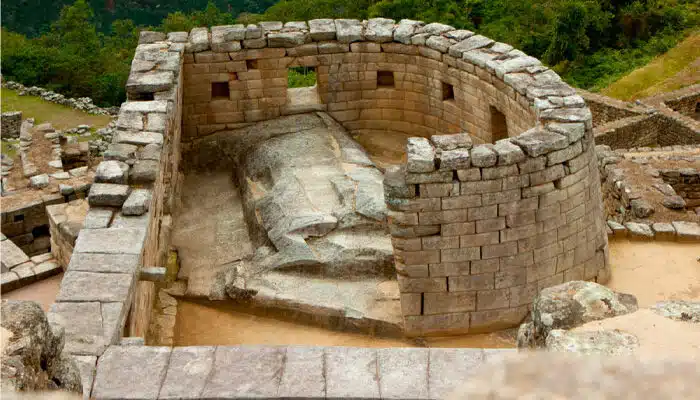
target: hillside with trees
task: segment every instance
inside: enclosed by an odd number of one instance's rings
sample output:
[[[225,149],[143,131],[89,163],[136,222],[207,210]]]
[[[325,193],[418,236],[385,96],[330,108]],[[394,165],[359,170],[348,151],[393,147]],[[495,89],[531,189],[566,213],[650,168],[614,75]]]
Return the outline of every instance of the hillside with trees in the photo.
[[[173,0],[166,1],[102,0],[78,0],[71,4],[69,0],[24,0],[2,6],[2,73],[4,78],[16,80],[26,85],[40,85],[73,97],[90,96],[100,105],[118,105],[124,98],[124,86],[140,28],[167,31],[189,30],[193,27],[255,22],[263,20],[307,20],[317,18],[359,18],[386,17],[398,20],[405,18],[442,22],[461,28],[473,30],[497,40],[509,43],[542,60],[563,76],[570,84],[591,90],[600,90],[636,68],[644,65],[657,56],[666,52],[700,27],[700,4],[695,0],[375,0]]]

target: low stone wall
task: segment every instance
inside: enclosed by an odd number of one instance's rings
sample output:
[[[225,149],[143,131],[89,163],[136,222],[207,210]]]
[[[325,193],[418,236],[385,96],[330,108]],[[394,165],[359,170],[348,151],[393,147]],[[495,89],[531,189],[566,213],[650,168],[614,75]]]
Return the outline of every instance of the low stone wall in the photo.
[[[700,206],[700,169],[692,168],[683,168],[681,169],[665,169],[660,171],[660,174],[664,182],[670,185],[678,195],[684,199],[688,208],[692,208]]]
[[[698,113],[700,101],[700,84],[696,84],[674,91],[640,100],[645,104],[656,105],[663,103],[672,110],[686,116],[691,117]]]
[[[593,125],[596,127],[615,121],[645,114],[648,111],[646,107],[630,102],[626,102],[608,97],[603,95],[593,93],[580,89],[576,89],[577,93],[583,97],[591,111],[593,118]]]
[[[84,221],[87,213],[88,205],[86,199],[81,199],[66,203],[47,206],[46,211],[48,216],[51,241],[51,252],[58,262],[61,267],[65,270],[68,266],[79,231],[84,227]]]
[[[23,198],[3,197],[2,222],[0,231],[21,248],[28,256],[45,253],[50,251],[49,222],[46,212],[46,207],[53,204],[65,203],[65,199],[61,194],[38,194],[29,199]]]
[[[372,348],[281,346],[213,346],[183,347],[111,346],[99,360],[91,396],[98,399],[210,398],[223,399],[269,398],[342,399],[373,399],[384,398],[407,399],[443,399],[461,384],[472,373],[486,363],[499,361],[515,351],[506,349]],[[133,370],[151,379],[134,379]]]
[[[40,97],[44,100],[66,106],[93,114],[100,115],[109,115],[113,113],[114,108],[102,108],[92,103],[92,99],[88,97],[78,98],[68,98],[61,94],[42,88],[34,86],[29,87],[25,86],[20,83],[12,81],[8,81],[2,80],[2,87],[18,91],[19,95],[27,95]]]
[[[615,221],[609,220],[607,223],[608,236],[616,238],[628,238],[634,240],[650,240],[667,241],[690,242],[700,242],[700,224],[686,221],[674,221],[670,223],[658,222],[651,223],[637,222],[628,222],[621,224]]]
[[[596,144],[607,145],[614,149],[634,147],[657,146],[686,145],[700,143],[700,130],[679,120],[673,114],[655,112],[645,115],[638,115],[617,120],[594,127]]]
[[[3,138],[19,138],[20,134],[20,129],[22,121],[22,111],[12,111],[10,112],[3,112],[1,118],[1,130]]]

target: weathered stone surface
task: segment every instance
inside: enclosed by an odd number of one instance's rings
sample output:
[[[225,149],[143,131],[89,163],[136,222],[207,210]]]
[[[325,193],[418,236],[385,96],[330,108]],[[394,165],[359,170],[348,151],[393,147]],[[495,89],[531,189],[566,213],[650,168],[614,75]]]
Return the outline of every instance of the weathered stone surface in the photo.
[[[124,184],[128,183],[128,174],[129,166],[124,162],[113,160],[109,160],[107,161],[102,161],[98,166],[95,173],[95,182],[102,183],[107,183]]]
[[[441,152],[440,159],[440,169],[454,170],[461,169],[466,169],[470,167],[470,154],[468,149],[456,149],[454,150],[445,150]]]
[[[624,223],[624,225],[628,232],[628,236],[634,239],[641,240],[649,240],[654,238],[654,233],[651,228],[648,224],[631,222]]]
[[[315,19],[308,22],[310,30],[310,35],[313,41],[328,41],[336,39],[336,30],[335,21],[332,19]]]
[[[487,46],[495,42],[491,39],[480,35],[474,35],[450,47],[449,52],[450,56],[461,58],[464,53]]]
[[[550,332],[555,329],[570,329],[588,322],[626,314],[637,310],[637,299],[632,295],[615,292],[597,283],[581,281],[572,281],[542,290],[533,301],[532,310],[532,324],[522,324],[518,337],[518,347],[539,347],[543,346]]]
[[[120,207],[127,198],[131,190],[131,188],[127,185],[103,183],[96,183],[91,186],[88,198],[89,204],[92,206],[107,206]]]
[[[696,323],[700,323],[700,302],[694,302],[679,300],[669,300],[656,303],[656,304],[650,308],[655,312],[667,318],[679,321],[686,321]]]
[[[203,346],[192,346],[188,347],[177,347],[173,348],[164,381],[158,399],[168,399],[199,398],[205,386],[206,381],[211,372],[214,359],[214,353],[215,347]]]
[[[381,398],[390,399],[426,399],[430,398],[429,393],[429,349],[399,348],[386,348],[382,349],[377,349],[378,365],[378,373],[379,377]]]
[[[39,174],[41,175],[37,175],[30,177],[30,185],[32,188],[39,189],[47,187],[49,184],[49,176],[46,174]]]
[[[209,40],[209,32],[207,28],[194,28],[190,33],[186,47],[185,51],[191,53],[205,51],[209,49],[210,45]]]
[[[0,258],[2,265],[3,270],[9,270],[19,265],[29,261],[29,257],[16,245],[10,240],[4,240],[0,242]]]
[[[471,151],[471,160],[472,164],[476,167],[490,167],[495,165],[498,159],[498,155],[493,149],[493,145],[486,144],[475,146]]]
[[[368,21],[367,27],[365,31],[365,39],[370,41],[382,43],[392,41],[393,37],[393,30],[395,21],[391,19],[383,18],[373,18]]]
[[[700,224],[691,222],[681,221],[675,221],[671,223],[675,229],[677,233],[677,241],[700,241]]]
[[[59,329],[55,330],[51,328],[45,314],[37,303],[28,301],[2,300],[1,305],[2,322],[2,341],[0,345],[2,361],[2,387],[4,395],[11,397],[10,391],[37,391],[59,389],[77,392],[82,392],[82,386],[79,372],[75,362],[63,353],[64,339],[64,332]]]
[[[71,355],[76,364],[79,371],[83,389],[83,400],[90,400],[90,394],[94,380],[94,376],[96,368],[97,358],[96,356],[85,356]]]
[[[556,133],[566,136],[568,139],[569,143],[573,143],[579,140],[584,137],[585,131],[585,125],[582,123],[563,123],[551,122],[546,125],[547,129]]]
[[[435,170],[435,150],[428,140],[424,138],[412,137],[407,140],[407,161],[406,168],[408,172],[418,173],[425,172],[430,172]]]
[[[494,145],[493,150],[497,153],[498,157],[497,165],[510,165],[524,161],[526,157],[524,153],[520,147],[514,144],[508,139],[498,140]]]
[[[150,205],[151,199],[151,190],[147,189],[134,189],[131,193],[127,199],[124,203],[122,207],[122,215],[131,215],[135,216],[142,215],[148,211]]]
[[[406,44],[411,44],[411,37],[415,34],[418,29],[422,28],[424,24],[422,21],[418,21],[406,19],[402,19],[399,23],[394,31],[394,40],[401,43]]]
[[[146,233],[144,229],[130,228],[110,228],[108,229],[85,229],[81,230],[74,248],[74,253],[82,253],[129,254],[141,254],[144,244],[143,244]]]
[[[638,218],[646,218],[654,213],[654,208],[650,203],[643,199],[634,199],[630,201],[630,206],[633,214]]]
[[[157,399],[161,384],[165,376],[171,351],[170,347],[138,346],[110,346],[98,360],[97,369],[92,395],[99,399]],[[149,377],[149,379],[135,379],[136,376]]]
[[[452,349],[430,348],[430,359],[428,375],[428,383],[430,390],[430,398],[435,399],[445,398],[450,393],[458,386],[457,382],[463,381],[483,364],[484,360],[484,353],[482,349]]]
[[[174,81],[174,76],[172,71],[159,71],[161,72],[134,73],[130,74],[126,86],[127,93],[152,93],[169,90],[173,87]]]
[[[116,143],[122,143],[143,146],[151,144],[163,144],[163,134],[156,132],[118,132],[116,138]]]
[[[107,228],[109,224],[112,219],[114,212],[113,208],[94,207],[90,207],[83,223],[83,227],[87,229],[92,229]]]
[[[324,364],[324,348],[317,347],[290,346],[286,348],[284,369],[283,369],[277,396],[281,398],[321,398],[325,397],[326,391]]]
[[[140,255],[136,254],[115,254],[93,253],[82,253],[74,252],[67,268],[68,271],[100,272],[115,273],[134,274],[140,263]]]
[[[358,41],[364,40],[363,29],[360,21],[352,19],[336,19],[335,23],[338,41],[345,43],[350,43]]]
[[[301,45],[305,43],[307,35],[302,32],[283,32],[279,33],[272,33],[268,34],[267,38],[269,47],[293,47]]]
[[[204,398],[272,398],[277,396],[280,380],[279,374],[284,364],[285,348],[260,347],[252,346],[250,347],[216,347],[212,372],[201,395]]]
[[[435,135],[431,136],[430,140],[434,146],[438,149],[443,150],[453,150],[459,148],[468,149],[472,149],[473,143],[471,137],[465,133],[460,134],[444,135]]]
[[[511,138],[511,141],[522,148],[529,156],[535,157],[546,154],[552,151],[565,148],[568,144],[568,138],[560,134],[539,129],[534,128],[518,136]]]
[[[154,160],[137,160],[131,168],[129,172],[129,179],[131,183],[149,183],[153,182],[157,179],[159,170],[159,162]]]
[[[570,331],[555,329],[550,332],[546,339],[546,349],[550,351],[561,351],[572,352],[582,354],[594,354],[598,353],[610,355],[628,354],[632,354],[639,345],[639,341],[636,336],[625,332],[614,330],[606,330],[590,332],[588,331]]]
[[[377,375],[377,349],[341,347],[329,347],[325,349],[326,355],[325,375],[326,379],[326,396],[330,398],[344,398],[348,397],[370,399],[380,399],[379,379]]]
[[[59,292],[57,296],[57,301],[87,301],[116,302],[123,301],[130,297],[130,293],[133,289],[134,281],[134,274],[103,273],[76,271],[68,271],[63,278]]]

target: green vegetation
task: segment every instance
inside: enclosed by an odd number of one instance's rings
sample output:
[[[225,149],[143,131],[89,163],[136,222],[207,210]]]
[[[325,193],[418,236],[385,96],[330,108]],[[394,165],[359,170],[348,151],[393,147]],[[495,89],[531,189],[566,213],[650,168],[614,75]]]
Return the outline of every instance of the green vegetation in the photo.
[[[516,47],[543,60],[573,85],[592,90],[599,90],[672,48],[700,25],[700,4],[695,0],[352,0],[206,0],[105,0],[78,0],[67,6],[68,0],[26,0],[20,5],[2,4],[2,73],[6,79],[14,79],[24,84],[42,86],[73,97],[91,96],[98,105],[119,105],[125,97],[124,88],[139,30],[145,28],[163,31],[187,31],[194,27],[256,22],[262,20],[307,20],[317,18],[357,18],[386,17],[398,20],[405,18],[450,24],[458,28],[470,29]]]
[[[291,88],[308,87],[316,85],[316,74],[314,68],[304,67],[295,67],[293,68],[289,68],[288,73],[288,87]]]
[[[2,99],[1,108],[3,112],[21,110],[23,114],[23,119],[30,118],[34,118],[36,123],[51,122],[54,127],[61,130],[75,127],[82,124],[86,124],[95,127],[102,127],[107,125],[110,120],[110,116],[96,115],[90,114],[61,105],[49,102],[37,97],[31,96],[19,96],[16,91],[4,88],[1,88],[1,95]]]
[[[601,91],[603,94],[624,100],[647,97],[674,90],[696,83],[700,81],[700,33],[695,33],[663,55],[656,58],[648,64],[632,72]]]

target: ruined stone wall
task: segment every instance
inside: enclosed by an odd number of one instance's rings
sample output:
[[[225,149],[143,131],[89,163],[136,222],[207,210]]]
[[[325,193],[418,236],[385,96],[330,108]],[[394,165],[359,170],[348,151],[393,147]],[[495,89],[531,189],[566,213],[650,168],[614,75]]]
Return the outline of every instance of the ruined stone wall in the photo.
[[[654,106],[662,103],[674,111],[681,114],[692,118],[700,109],[700,84],[696,84],[674,91],[647,98],[640,100],[644,103]]]
[[[20,134],[20,129],[22,121],[22,111],[12,111],[10,112],[3,112],[1,118],[1,130],[3,138],[19,138]]]
[[[505,117],[508,135],[517,135],[536,122],[524,93],[525,80],[514,82],[521,87],[521,94],[503,81],[503,75],[487,71],[486,64],[495,59],[513,58],[521,53],[504,44],[496,44],[488,38],[444,25],[403,22],[395,26],[392,20],[377,19],[363,24],[353,20],[316,20],[308,22],[264,23],[259,26],[214,27],[210,33],[204,28],[192,30],[185,55],[184,138],[188,139],[283,115],[312,110],[325,110],[353,134],[397,133],[427,137],[434,134],[468,131],[479,142],[492,142],[492,116],[501,112]],[[315,67],[317,75],[318,103],[298,105],[295,92],[287,89],[287,70],[297,66]],[[514,72],[543,69],[535,59],[522,57],[509,67]],[[229,97],[212,95],[218,84],[223,84]],[[488,50],[463,56],[467,51],[487,46]],[[529,79],[529,75],[513,73],[512,80]],[[543,82],[551,77],[550,71],[540,75]]]
[[[602,95],[589,92],[578,88],[577,91],[585,100],[592,113],[594,126],[599,126],[614,121],[641,115],[647,112],[647,108],[636,104],[615,99]]]
[[[686,117],[673,113],[664,113],[654,112],[650,114],[634,116],[613,121],[594,128],[596,144],[607,145],[614,149],[636,147],[647,147],[681,145],[690,145],[700,143],[700,130],[698,124]]]

